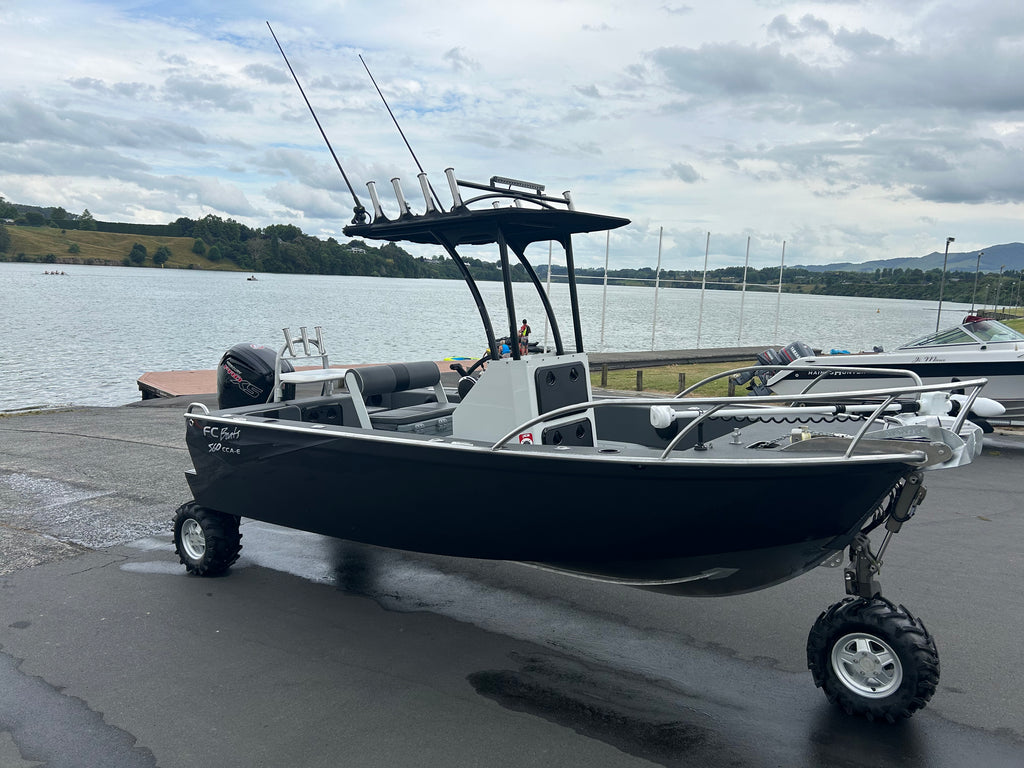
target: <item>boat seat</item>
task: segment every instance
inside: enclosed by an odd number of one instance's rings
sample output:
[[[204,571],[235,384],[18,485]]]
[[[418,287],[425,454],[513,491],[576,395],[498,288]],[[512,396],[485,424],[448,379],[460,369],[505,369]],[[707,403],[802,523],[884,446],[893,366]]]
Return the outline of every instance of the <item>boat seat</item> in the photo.
[[[314,337],[310,338],[306,327],[302,326],[298,337],[292,337],[289,328],[284,328],[285,345],[277,353],[275,366],[274,403],[284,399],[284,384],[297,384],[322,383],[321,395],[326,396],[332,395],[334,382],[344,380],[347,369],[339,368],[331,368],[320,325],[314,327]],[[295,361],[308,361],[318,359],[322,367],[299,370],[281,370],[287,362],[289,368],[294,368]]]
[[[456,404],[449,402],[441,382],[440,370],[433,361],[402,364],[390,364],[349,369],[345,377],[346,387],[351,392],[360,427],[368,429],[376,428],[394,430],[404,426],[451,415],[456,408]],[[436,401],[371,412],[366,409],[366,398],[376,395],[390,394],[432,386]]]

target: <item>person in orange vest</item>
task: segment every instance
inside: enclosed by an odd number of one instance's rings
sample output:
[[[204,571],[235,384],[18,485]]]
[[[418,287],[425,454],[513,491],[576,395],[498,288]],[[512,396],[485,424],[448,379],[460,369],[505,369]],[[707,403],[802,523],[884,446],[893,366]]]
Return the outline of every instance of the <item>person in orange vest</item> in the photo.
[[[520,354],[524,355],[528,354],[528,338],[532,330],[524,317],[521,327],[519,329]]]

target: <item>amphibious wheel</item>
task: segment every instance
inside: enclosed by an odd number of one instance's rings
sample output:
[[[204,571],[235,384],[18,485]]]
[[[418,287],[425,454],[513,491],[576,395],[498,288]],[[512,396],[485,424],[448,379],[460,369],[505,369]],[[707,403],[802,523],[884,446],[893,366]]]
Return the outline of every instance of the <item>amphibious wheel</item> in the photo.
[[[194,502],[188,502],[177,509],[173,519],[173,532],[176,554],[189,573],[201,576],[214,576],[222,574],[238,559],[241,548],[241,536],[238,517],[201,507]]]
[[[862,714],[870,720],[884,719],[890,722],[909,717],[924,706],[935,692],[939,677],[939,659],[934,641],[920,620],[914,617],[902,606],[898,607],[884,598],[847,597],[829,608],[819,616],[809,633],[807,647],[807,660],[816,685],[822,688],[829,701],[841,707],[849,714]]]

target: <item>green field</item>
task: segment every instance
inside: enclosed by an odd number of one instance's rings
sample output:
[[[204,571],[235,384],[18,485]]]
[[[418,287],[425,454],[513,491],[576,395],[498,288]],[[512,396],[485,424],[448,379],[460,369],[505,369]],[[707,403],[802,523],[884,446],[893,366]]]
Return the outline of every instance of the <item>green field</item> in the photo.
[[[756,360],[719,363],[700,363],[688,365],[675,365],[643,368],[643,388],[645,392],[673,395],[679,391],[679,378],[682,373],[685,377],[685,386],[688,387],[715,374],[733,369],[756,364]],[[637,368],[609,370],[607,377],[607,389],[629,391],[636,391]],[[728,379],[722,378],[693,393],[693,397],[719,397],[728,395]],[[594,366],[591,371],[592,386],[600,388],[601,372],[598,366]],[[742,387],[737,394],[744,395],[749,394]]]
[[[136,242],[147,248],[148,258],[142,266],[153,267],[152,256],[160,246],[167,246],[172,253],[164,268],[182,268],[239,271],[237,265],[227,259],[215,262],[192,252],[194,240],[190,238],[127,234],[77,230],[63,230],[51,227],[8,226],[7,230],[11,237],[11,243],[6,253],[0,255],[1,259],[57,264],[92,264],[121,266]],[[76,253],[68,251],[75,243],[80,251]]]

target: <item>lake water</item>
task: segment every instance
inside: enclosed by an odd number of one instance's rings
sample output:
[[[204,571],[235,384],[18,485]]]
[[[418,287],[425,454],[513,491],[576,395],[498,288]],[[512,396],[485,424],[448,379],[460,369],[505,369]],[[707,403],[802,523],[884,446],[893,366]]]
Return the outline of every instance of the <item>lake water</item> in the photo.
[[[136,381],[145,371],[213,369],[226,349],[242,341],[280,347],[283,327],[321,326],[332,364],[393,362],[481,356],[487,342],[469,291],[461,281],[262,274],[256,282],[239,273],[64,265],[67,276],[44,275],[47,264],[0,263],[0,322],[7,338],[0,356],[0,411],[56,405],[121,405],[141,398]],[[771,293],[706,291],[701,313],[701,290],[659,288],[656,325],[654,287],[619,287],[584,283],[579,290],[585,347],[589,352],[689,349],[699,347],[779,346],[798,340],[823,349],[869,350],[874,344],[890,348],[935,329],[935,302],[796,295]],[[515,284],[518,320],[528,317],[536,341],[544,340],[545,325],[539,301],[528,284]],[[553,284],[550,290],[566,348],[573,345],[567,286]],[[506,329],[500,283],[479,284],[498,336]],[[956,322],[968,306],[943,303],[943,324]]]

